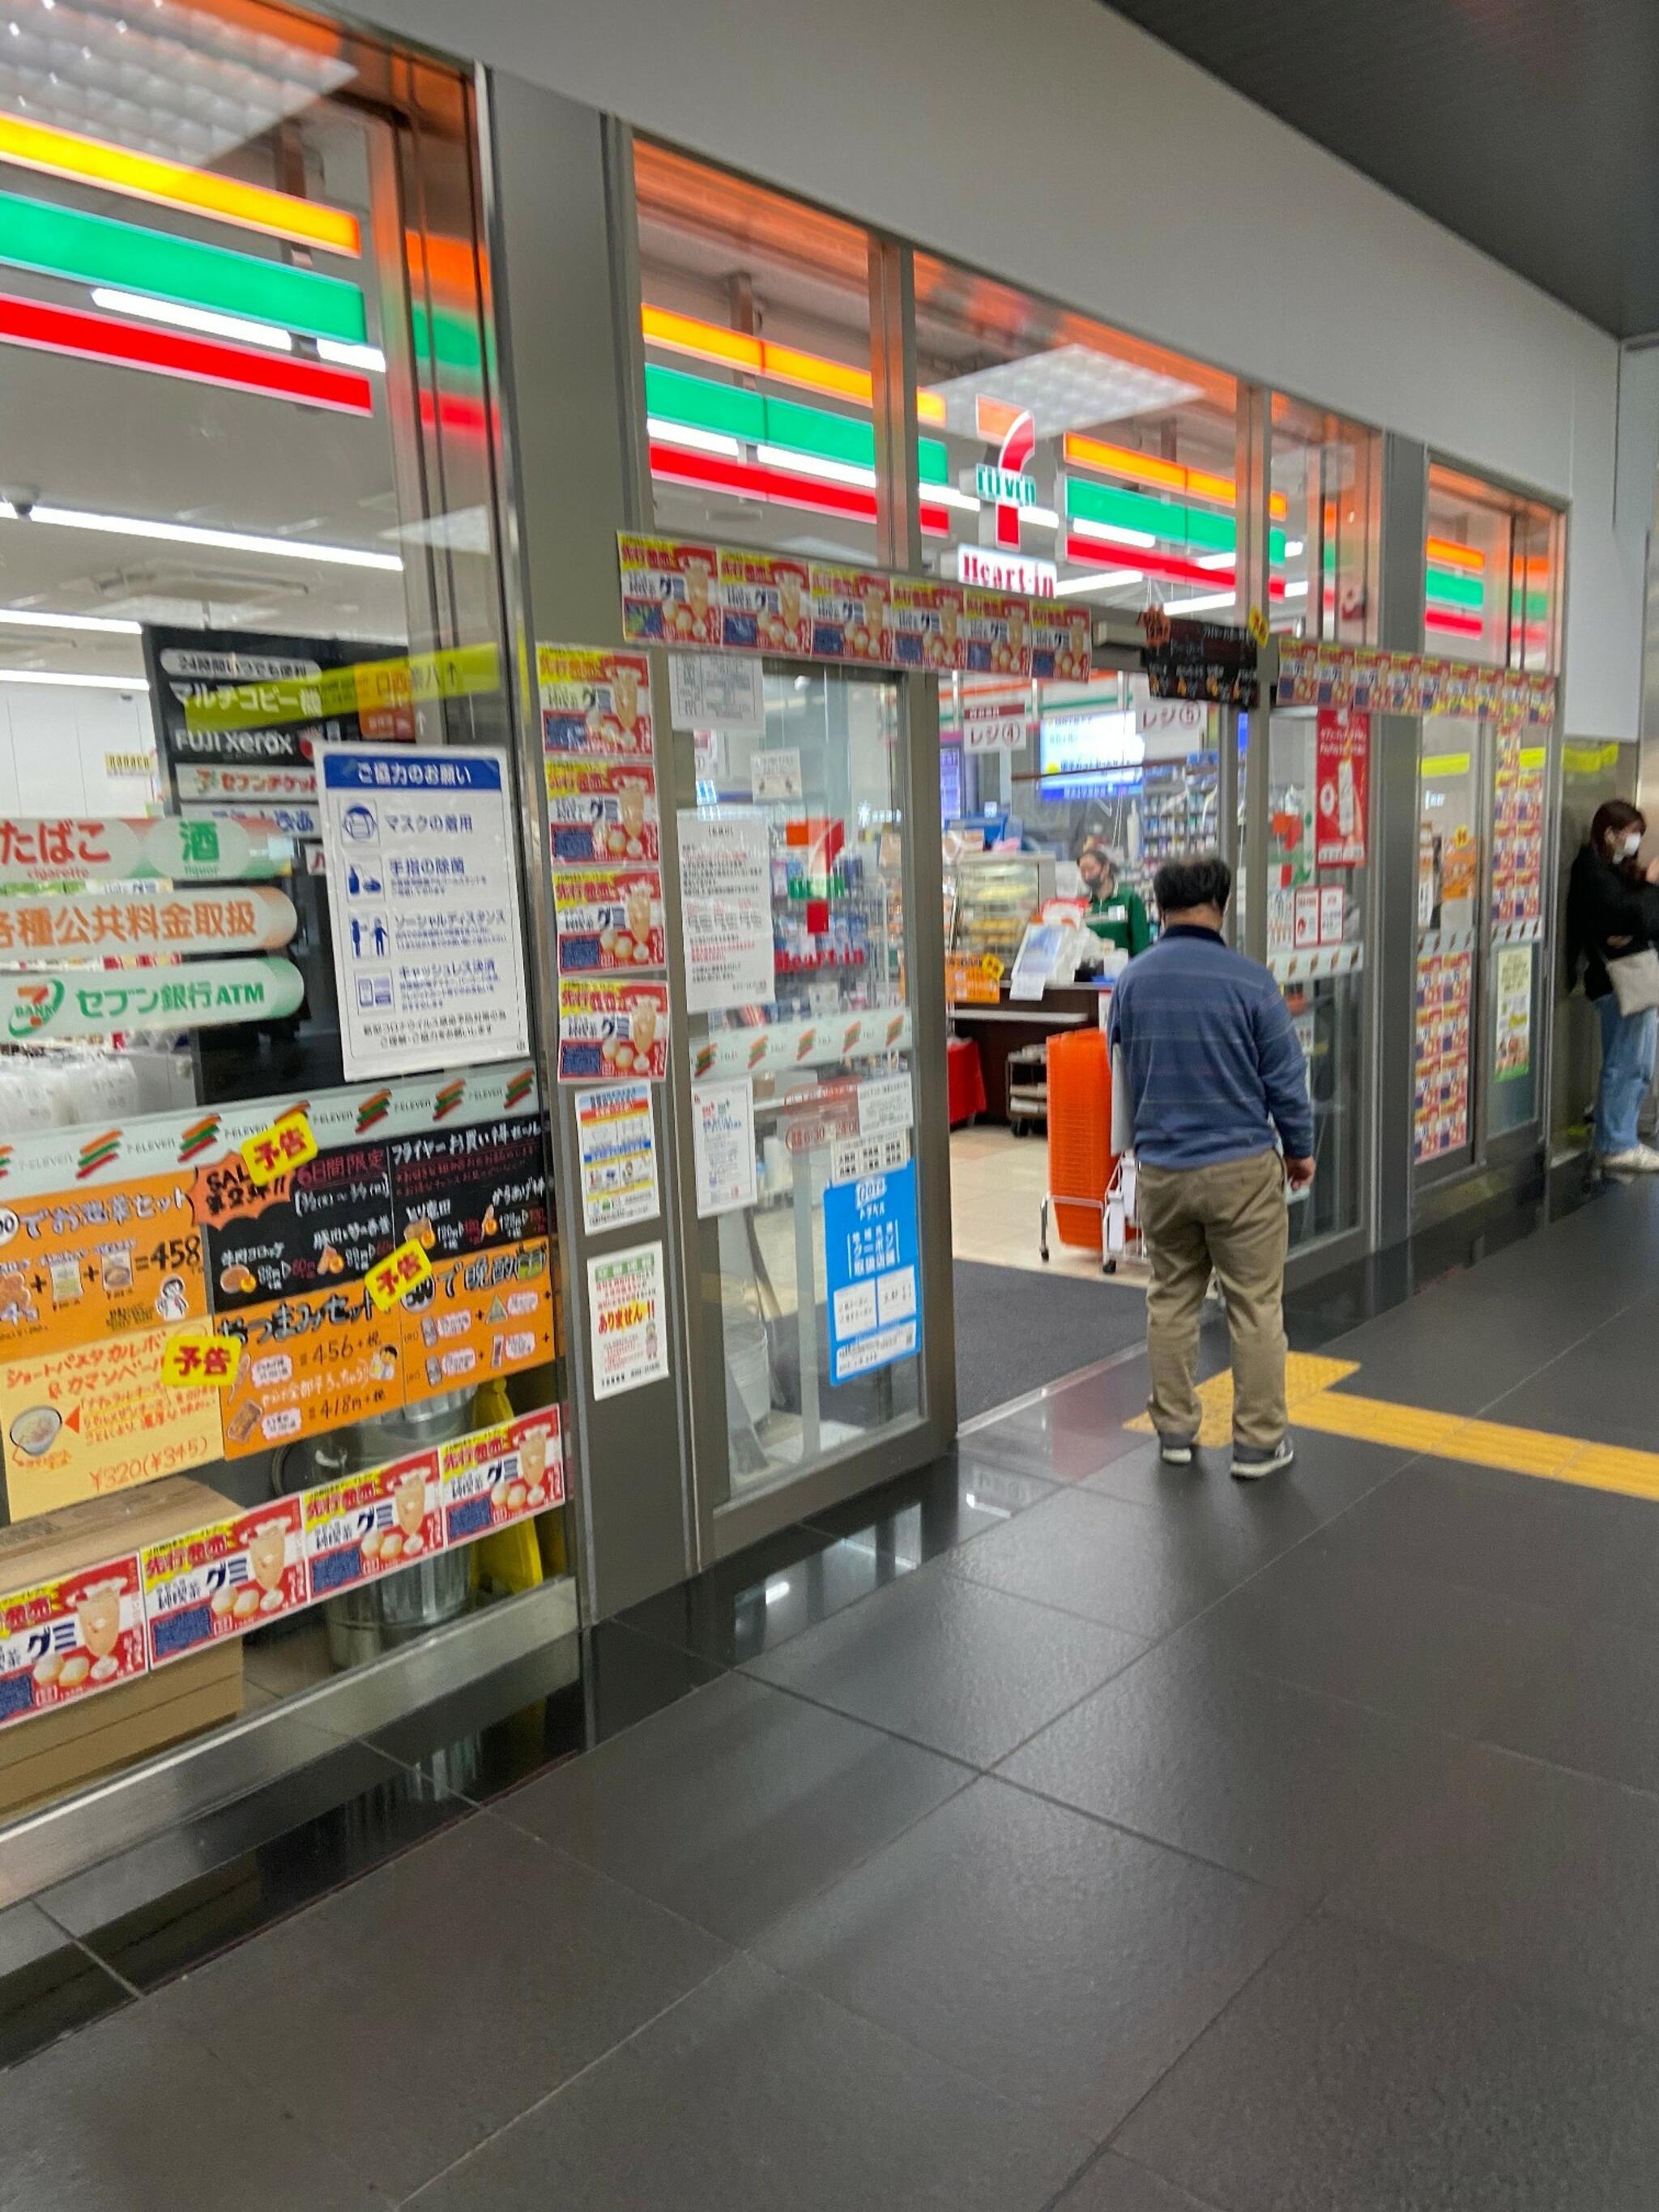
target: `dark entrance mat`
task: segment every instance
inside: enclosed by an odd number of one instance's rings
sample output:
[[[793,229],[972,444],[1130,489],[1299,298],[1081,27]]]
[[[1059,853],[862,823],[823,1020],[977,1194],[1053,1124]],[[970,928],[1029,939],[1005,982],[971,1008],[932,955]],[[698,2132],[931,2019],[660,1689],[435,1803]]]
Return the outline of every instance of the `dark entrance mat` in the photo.
[[[954,1264],[959,1423],[1141,1341],[1145,1333],[1145,1300],[1140,1290],[1123,1285],[957,1260]]]

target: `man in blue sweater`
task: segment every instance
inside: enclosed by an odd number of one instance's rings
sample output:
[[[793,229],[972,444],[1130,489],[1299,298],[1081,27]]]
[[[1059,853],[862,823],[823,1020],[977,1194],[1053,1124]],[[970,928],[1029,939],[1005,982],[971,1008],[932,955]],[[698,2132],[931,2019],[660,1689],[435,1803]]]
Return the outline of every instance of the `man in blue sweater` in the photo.
[[[1279,991],[1266,969],[1227,948],[1221,935],[1232,874],[1218,856],[1170,860],[1158,869],[1153,888],[1164,927],[1160,939],[1118,980],[1113,997],[1110,1034],[1127,1093],[1139,1173],[1139,1212],[1152,1271],[1146,1304],[1152,1417],[1166,1463],[1189,1466],[1200,1419],[1195,1373],[1200,1310],[1212,1268],[1224,1290],[1234,1381],[1232,1474],[1250,1480],[1290,1466],[1295,1453],[1286,1427],[1283,1279],[1288,1238],[1285,1183],[1304,1188],[1315,1176],[1313,1121],[1304,1054]]]

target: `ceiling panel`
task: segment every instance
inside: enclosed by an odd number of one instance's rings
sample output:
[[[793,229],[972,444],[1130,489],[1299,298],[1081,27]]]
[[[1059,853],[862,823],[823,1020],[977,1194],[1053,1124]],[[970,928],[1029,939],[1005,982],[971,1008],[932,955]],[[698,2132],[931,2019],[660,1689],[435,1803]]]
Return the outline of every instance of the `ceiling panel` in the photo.
[[[1115,9],[1275,115],[1601,325],[1624,337],[1659,331],[1659,0],[1370,0],[1363,6],[1308,0],[1118,0]]]

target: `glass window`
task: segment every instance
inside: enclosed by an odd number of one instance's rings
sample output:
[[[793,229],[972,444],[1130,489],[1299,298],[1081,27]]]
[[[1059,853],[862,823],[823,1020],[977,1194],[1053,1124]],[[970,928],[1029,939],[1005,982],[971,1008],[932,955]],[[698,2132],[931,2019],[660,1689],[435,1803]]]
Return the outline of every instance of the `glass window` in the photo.
[[[990,587],[1079,597],[1101,608],[1168,605],[1172,611],[1224,614],[1234,606],[1237,388],[1233,378],[920,252],[915,258],[919,495],[925,566],[930,573]],[[1285,532],[1274,521],[1274,559],[1283,564]]]
[[[1548,671],[1559,665],[1559,568],[1563,550],[1564,520],[1559,513],[1437,464],[1430,467],[1425,556],[1425,650],[1492,666]]]
[[[720,1085],[752,1081],[756,1197],[706,1224],[705,1279],[715,1286],[725,1364],[730,1486],[719,1509],[921,1410],[921,1314],[913,1150],[914,1062],[905,1000],[909,957],[903,892],[909,827],[903,812],[901,697],[896,683],[819,669],[767,668],[764,736],[757,740],[723,733],[700,741],[698,817],[711,823],[755,824],[769,875],[774,998],[709,1013],[706,1039],[693,1038],[694,1115],[720,1107]],[[861,1220],[860,1175],[886,1174],[884,1206]],[[681,819],[682,883],[695,883],[694,823]]]
[[[642,141],[635,146],[647,407],[657,522],[665,531],[833,556],[874,560],[878,495],[871,367],[868,247],[860,228]]]
[[[1376,641],[1379,610],[1377,576],[1381,440],[1376,434],[1276,393],[1273,400],[1271,485],[1277,524],[1282,517],[1283,560],[1274,565],[1270,581],[1269,626],[1311,639],[1358,643]]]
[[[521,919],[504,862],[517,825],[492,499],[493,406],[475,210],[473,111],[464,76],[249,0],[178,7],[19,10],[0,60],[0,1125],[9,1157],[0,1242],[0,1443],[6,1484],[0,1598],[75,1566],[40,1668],[3,1675],[5,1717],[109,1684],[111,1737],[124,1676],[165,1658],[200,1674],[191,1727],[234,1717],[562,1569],[554,1214],[530,1032],[514,1018],[492,1064],[466,1046],[460,976],[474,946],[523,959]],[[318,746],[373,747],[388,788],[403,776],[407,816],[382,803],[337,909],[324,862]],[[374,1080],[346,1082],[342,1019],[416,1012],[451,1024]],[[436,1447],[471,1453],[465,1490],[442,1496]],[[352,993],[337,991],[335,945],[349,927]],[[509,765],[463,763],[459,744],[502,748]],[[153,1543],[162,1564],[141,1584],[130,1555]],[[134,1708],[133,1750],[163,1741]],[[477,819],[456,787],[477,768]]]
[[[1481,723],[1457,717],[1433,716],[1420,720],[1414,1158],[1421,1164],[1467,1155],[1474,1141],[1473,1047],[1485,831]]]

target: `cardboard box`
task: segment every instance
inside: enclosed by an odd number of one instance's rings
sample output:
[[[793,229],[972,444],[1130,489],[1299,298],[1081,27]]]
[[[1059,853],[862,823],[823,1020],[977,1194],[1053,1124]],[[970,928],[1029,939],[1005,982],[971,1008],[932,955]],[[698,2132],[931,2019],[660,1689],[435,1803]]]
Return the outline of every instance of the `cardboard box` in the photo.
[[[242,1697],[241,1639],[226,1638],[201,1653],[22,1716],[0,1729],[0,1817],[12,1818],[24,1808],[67,1792],[240,1713]],[[236,1510],[231,1500],[187,1477],[176,1477],[34,1518],[0,1532],[0,1601],[13,1594],[49,1589],[110,1562],[135,1556],[142,1547],[210,1524]]]

